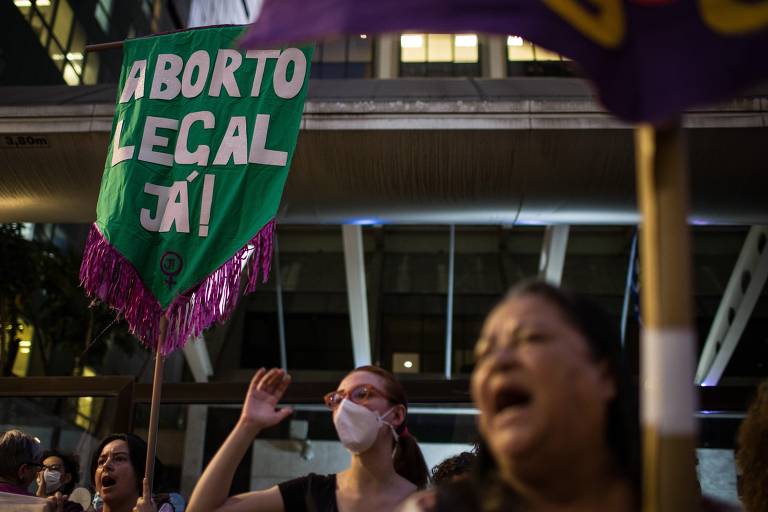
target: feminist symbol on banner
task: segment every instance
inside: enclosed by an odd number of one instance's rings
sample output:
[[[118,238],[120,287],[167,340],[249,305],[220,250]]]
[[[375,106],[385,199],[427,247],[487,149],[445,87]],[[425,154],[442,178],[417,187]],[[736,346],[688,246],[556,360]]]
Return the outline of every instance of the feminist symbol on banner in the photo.
[[[167,284],[169,289],[176,283],[174,277],[180,273],[183,267],[183,261],[181,257],[178,253],[171,251],[166,251],[161,258],[160,265],[161,272],[167,276],[167,279],[163,281]]]

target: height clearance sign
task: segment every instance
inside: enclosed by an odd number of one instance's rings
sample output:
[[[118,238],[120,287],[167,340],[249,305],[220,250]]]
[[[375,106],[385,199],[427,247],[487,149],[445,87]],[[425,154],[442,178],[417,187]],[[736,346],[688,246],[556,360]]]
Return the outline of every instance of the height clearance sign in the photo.
[[[151,348],[156,343],[160,316],[168,318],[167,340],[161,350],[165,355],[216,321],[225,319],[237,303],[242,271],[248,272],[248,292],[255,286],[259,270],[266,281],[271,256],[274,221],[296,143],[308,82],[313,47],[292,47],[242,51],[235,49],[244,27],[216,27],[126,41],[113,129],[97,206],[97,218],[89,236],[81,268],[81,282],[89,294],[109,304],[125,317],[132,331]]]

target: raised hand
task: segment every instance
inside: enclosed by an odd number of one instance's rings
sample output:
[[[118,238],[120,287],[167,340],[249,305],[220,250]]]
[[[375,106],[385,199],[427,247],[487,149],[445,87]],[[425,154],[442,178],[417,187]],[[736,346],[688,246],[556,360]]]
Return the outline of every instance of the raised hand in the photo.
[[[46,486],[44,476],[44,470],[42,470],[37,473],[36,480],[37,486],[36,495],[39,497],[46,497]]]
[[[288,407],[277,409],[277,405],[291,381],[291,377],[282,369],[273,368],[267,371],[263,368],[258,370],[252,379],[244,402],[240,420],[243,424],[259,430],[276,425],[292,413],[292,409]]]
[[[63,508],[66,501],[67,501],[68,495],[64,495],[60,492],[56,492],[55,495],[48,497],[44,508],[44,512],[63,512]]]
[[[141,497],[139,497],[134,508],[132,512],[157,512],[157,508],[152,498],[149,483],[149,479],[145,477],[143,480],[143,492]]]

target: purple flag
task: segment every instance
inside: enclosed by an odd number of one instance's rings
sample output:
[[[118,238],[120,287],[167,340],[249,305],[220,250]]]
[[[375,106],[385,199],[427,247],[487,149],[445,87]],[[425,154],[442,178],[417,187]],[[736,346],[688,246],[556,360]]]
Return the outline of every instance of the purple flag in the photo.
[[[768,0],[594,0],[587,2],[580,0],[379,0],[372,2],[357,0],[265,0],[262,12],[242,42],[245,47],[262,47],[277,43],[319,40],[338,35],[409,31],[447,33],[478,32],[520,36],[578,62],[594,83],[602,103],[617,116],[629,121],[661,122],[692,106],[725,99],[768,75],[768,61],[764,57],[768,48]]]

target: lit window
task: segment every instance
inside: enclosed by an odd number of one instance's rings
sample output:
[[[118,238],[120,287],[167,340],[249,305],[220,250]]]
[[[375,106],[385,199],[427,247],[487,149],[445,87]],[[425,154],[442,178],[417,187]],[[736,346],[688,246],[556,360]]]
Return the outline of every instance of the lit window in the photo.
[[[60,1],[58,6],[53,28],[53,35],[61,46],[66,46],[69,40],[74,20],[74,14],[68,2],[64,1]]]
[[[426,51],[425,38],[424,34],[403,34],[401,37],[401,62],[424,62],[426,59]]]
[[[468,62],[472,63],[478,61],[478,39],[476,34],[467,34],[465,35],[455,35],[455,43],[454,62]]]
[[[453,39],[451,35],[447,34],[428,34],[427,39],[427,62],[453,62]]]
[[[537,61],[558,61],[562,60],[560,55],[556,53],[543,48],[539,46],[535,46],[535,56]]]
[[[556,53],[535,45],[519,36],[509,35],[507,38],[507,57],[508,61],[556,61],[567,60]]]
[[[477,63],[479,59],[478,44],[478,38],[476,34],[402,34],[400,39],[401,55],[401,63]]]

